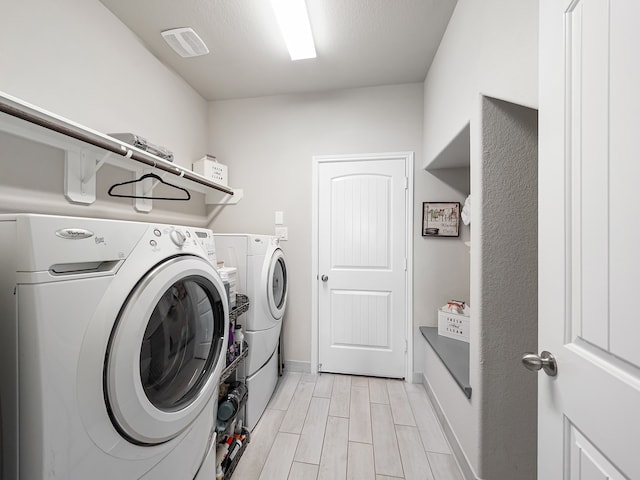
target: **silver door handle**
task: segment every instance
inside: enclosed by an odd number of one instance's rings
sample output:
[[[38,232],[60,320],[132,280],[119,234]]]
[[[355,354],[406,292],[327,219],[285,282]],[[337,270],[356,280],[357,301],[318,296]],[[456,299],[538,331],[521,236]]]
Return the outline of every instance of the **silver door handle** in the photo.
[[[544,351],[538,356],[537,354],[528,352],[523,355],[522,362],[526,368],[532,371],[538,371],[542,369],[548,376],[556,376],[558,371],[557,364],[554,356],[549,351]]]
[[[328,281],[328,277],[327,275],[323,275],[322,274],[321,279],[323,282],[327,282]]]

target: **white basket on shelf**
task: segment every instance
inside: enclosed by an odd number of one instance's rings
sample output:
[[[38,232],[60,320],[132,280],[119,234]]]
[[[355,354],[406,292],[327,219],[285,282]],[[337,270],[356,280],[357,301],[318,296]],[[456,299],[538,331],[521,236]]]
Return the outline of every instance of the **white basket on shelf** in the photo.
[[[194,172],[203,176],[222,186],[228,186],[228,177],[227,173],[228,169],[226,165],[219,163],[214,156],[206,155],[206,156],[197,161],[192,164],[192,169]]]
[[[438,313],[438,334],[450,338],[451,338],[469,343],[470,325],[470,318],[468,315],[458,314],[441,310],[439,308]]]

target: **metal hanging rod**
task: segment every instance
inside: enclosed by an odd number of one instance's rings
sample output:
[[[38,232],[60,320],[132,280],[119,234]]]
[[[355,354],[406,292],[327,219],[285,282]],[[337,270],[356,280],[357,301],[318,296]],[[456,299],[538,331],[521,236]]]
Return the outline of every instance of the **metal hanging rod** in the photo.
[[[43,112],[22,104],[16,100],[13,101],[0,94],[0,111],[4,113],[47,129],[92,145],[114,153],[150,167],[158,169],[189,180],[196,183],[225,193],[229,195],[235,195],[233,190],[210,181],[178,165],[172,165],[167,161],[152,156],[134,148],[129,148],[121,143],[105,135],[66,122],[60,118],[49,115]]]

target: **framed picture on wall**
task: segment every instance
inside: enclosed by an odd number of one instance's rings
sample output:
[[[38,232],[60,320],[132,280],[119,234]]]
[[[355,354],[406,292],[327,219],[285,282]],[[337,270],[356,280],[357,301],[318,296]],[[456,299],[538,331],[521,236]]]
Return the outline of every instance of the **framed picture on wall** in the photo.
[[[423,202],[422,235],[426,237],[459,237],[460,212],[460,202]]]

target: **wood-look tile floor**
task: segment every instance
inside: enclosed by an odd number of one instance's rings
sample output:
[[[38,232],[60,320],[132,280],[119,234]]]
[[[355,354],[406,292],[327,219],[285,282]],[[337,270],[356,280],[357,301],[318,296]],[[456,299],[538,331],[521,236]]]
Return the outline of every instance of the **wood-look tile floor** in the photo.
[[[251,440],[233,475],[232,480],[449,480],[463,480],[424,387],[395,380],[342,375],[322,374],[317,375],[288,372],[283,375],[265,412],[252,433]]]

